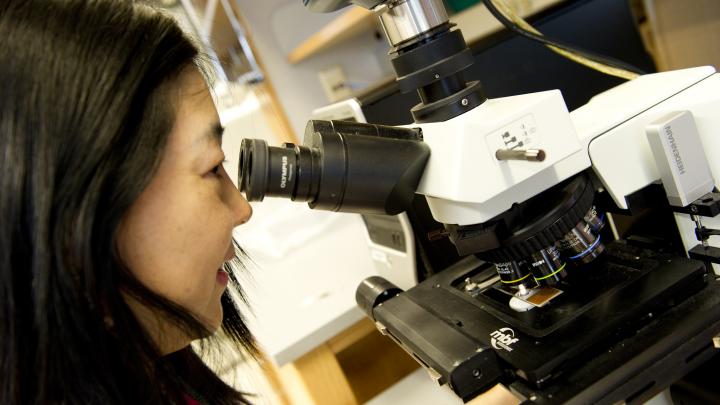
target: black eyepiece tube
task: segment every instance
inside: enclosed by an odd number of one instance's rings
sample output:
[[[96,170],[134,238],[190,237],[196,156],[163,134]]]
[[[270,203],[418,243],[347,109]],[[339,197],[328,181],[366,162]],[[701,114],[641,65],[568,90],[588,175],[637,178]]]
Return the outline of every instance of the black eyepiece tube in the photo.
[[[242,141],[240,156],[239,181],[241,191],[245,192],[249,201],[262,201],[265,196],[289,198],[294,201],[306,201],[311,208],[335,211],[397,215],[408,208],[424,171],[430,152],[429,147],[423,142],[421,130],[341,121],[309,121],[302,146],[287,143],[280,147],[269,147],[265,141],[257,139],[246,139]]]
[[[248,201],[262,201],[265,196],[282,197],[302,201],[312,201],[318,187],[320,172],[319,168],[320,160],[317,152],[307,147],[286,143],[279,147],[269,147],[265,141],[260,139],[244,139],[241,144],[239,172],[239,182],[241,191],[245,191]]]

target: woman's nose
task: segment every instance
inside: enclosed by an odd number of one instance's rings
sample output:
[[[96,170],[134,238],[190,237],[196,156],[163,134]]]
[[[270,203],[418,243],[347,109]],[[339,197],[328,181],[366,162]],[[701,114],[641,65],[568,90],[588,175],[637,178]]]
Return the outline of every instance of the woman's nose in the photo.
[[[252,207],[239,190],[235,187],[230,178],[223,168],[223,172],[225,179],[225,186],[227,190],[226,202],[231,209],[233,216],[234,226],[238,226],[248,222],[252,215]]]

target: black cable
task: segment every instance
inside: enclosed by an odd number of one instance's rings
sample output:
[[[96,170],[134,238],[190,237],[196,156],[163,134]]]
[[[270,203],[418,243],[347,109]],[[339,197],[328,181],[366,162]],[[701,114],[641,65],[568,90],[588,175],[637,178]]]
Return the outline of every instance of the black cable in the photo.
[[[647,73],[638,68],[627,63],[614,58],[594,53],[556,39],[549,38],[543,35],[538,35],[527,30],[521,27],[512,21],[506,18],[496,7],[491,0],[483,0],[483,2],[492,15],[507,28],[519,35],[535,41],[562,49],[569,52],[574,53],[596,62],[635,73],[640,74]]]
[[[482,0],[492,15],[506,27],[517,34],[541,43],[557,47],[569,52],[577,54],[593,61],[639,74],[645,74],[645,72],[638,68],[617,59],[597,54],[592,52],[556,39],[549,38],[543,35],[538,35],[523,28],[505,17],[495,6],[491,0]]]

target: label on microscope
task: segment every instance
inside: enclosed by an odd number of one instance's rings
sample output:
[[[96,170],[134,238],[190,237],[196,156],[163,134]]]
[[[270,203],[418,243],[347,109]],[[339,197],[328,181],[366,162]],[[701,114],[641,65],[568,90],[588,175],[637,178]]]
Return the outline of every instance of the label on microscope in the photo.
[[[504,327],[506,328],[501,328],[490,333],[492,347],[499,350],[505,350],[509,352],[513,350],[512,346],[517,343],[519,339],[515,337],[515,332],[510,328]]]

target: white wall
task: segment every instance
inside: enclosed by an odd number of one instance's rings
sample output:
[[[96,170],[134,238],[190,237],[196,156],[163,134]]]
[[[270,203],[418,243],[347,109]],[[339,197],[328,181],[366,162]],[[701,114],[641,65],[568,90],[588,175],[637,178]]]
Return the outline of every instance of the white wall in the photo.
[[[264,65],[266,72],[276,91],[283,108],[298,139],[302,140],[304,128],[312,110],[329,103],[322,89],[317,75],[318,71],[333,65],[340,65],[345,71],[351,84],[361,87],[373,84],[393,74],[387,55],[389,47],[383,34],[378,40],[372,31],[365,32],[321,54],[316,55],[295,65],[287,63],[287,56],[293,48],[347,9],[328,14],[318,14],[309,12],[302,4],[302,0],[236,0],[247,23],[249,32],[255,46],[255,50]]]

